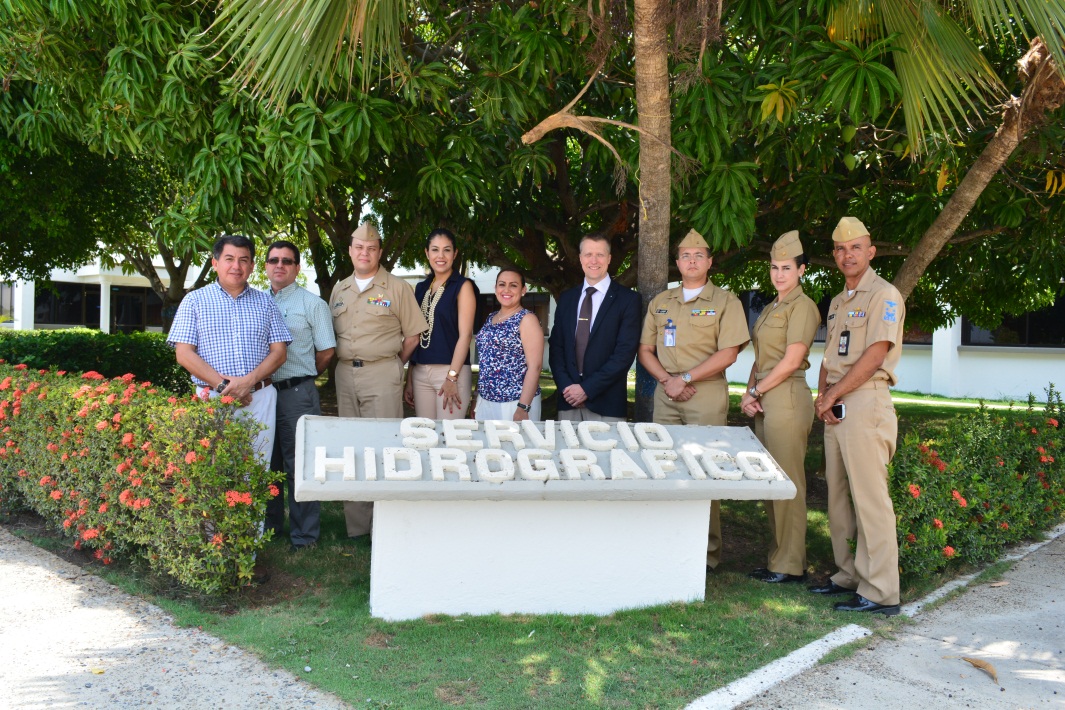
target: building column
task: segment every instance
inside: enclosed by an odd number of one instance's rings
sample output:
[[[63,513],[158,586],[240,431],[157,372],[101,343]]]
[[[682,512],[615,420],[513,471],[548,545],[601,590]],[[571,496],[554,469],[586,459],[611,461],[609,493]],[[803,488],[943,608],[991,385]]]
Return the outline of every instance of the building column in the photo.
[[[961,318],[957,318],[952,325],[938,329],[933,334],[932,342],[931,385],[930,390],[932,394],[951,397],[965,395],[960,390],[958,381],[959,367],[958,362],[962,331]]]
[[[100,276],[100,319],[99,326],[102,333],[110,333],[111,311],[111,282],[109,277]]]
[[[13,292],[13,329],[18,330],[33,330],[35,326],[35,283],[31,281],[15,281]]]

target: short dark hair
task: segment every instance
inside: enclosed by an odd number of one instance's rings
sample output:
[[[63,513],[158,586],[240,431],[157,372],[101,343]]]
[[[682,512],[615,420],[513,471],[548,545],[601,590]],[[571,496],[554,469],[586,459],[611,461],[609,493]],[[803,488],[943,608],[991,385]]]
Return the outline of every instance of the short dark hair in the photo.
[[[582,248],[585,241],[593,241],[602,242],[606,244],[609,254],[611,251],[611,240],[606,235],[599,233],[593,233],[582,236],[578,244],[578,250]]]
[[[796,268],[809,265],[809,257],[804,253],[798,256],[794,257],[796,266]]]
[[[506,272],[511,272],[516,274],[519,278],[521,282],[522,287],[526,287],[526,280],[524,272],[520,268],[516,267],[502,267],[497,274],[496,282],[502,274]]]
[[[224,234],[215,241],[212,252],[214,259],[220,259],[226,245],[249,250],[252,260],[255,258],[255,250],[254,243],[248,238],[242,235],[230,235]]]
[[[455,235],[448,228],[438,227],[430,232],[425,243],[425,249],[428,249],[432,241],[437,237],[443,237],[449,240],[453,248],[457,251],[457,244]]]
[[[289,241],[285,240],[277,240],[270,244],[267,250],[267,256],[275,249],[287,249],[292,251],[295,256],[295,261],[298,265],[300,262],[300,252],[296,245]]]

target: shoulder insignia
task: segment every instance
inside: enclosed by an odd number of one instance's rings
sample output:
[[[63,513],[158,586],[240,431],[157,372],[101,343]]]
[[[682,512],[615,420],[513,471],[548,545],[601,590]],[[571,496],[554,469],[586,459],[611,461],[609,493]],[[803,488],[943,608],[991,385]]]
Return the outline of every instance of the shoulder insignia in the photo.
[[[897,317],[896,313],[897,309],[897,303],[893,301],[885,301],[885,309],[883,317],[883,321],[893,323],[897,322]]]

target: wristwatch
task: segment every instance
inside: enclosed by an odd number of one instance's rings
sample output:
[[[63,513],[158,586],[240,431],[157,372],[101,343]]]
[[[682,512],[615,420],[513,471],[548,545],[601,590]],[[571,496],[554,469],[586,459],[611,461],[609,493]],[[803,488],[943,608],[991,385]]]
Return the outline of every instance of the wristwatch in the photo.
[[[755,399],[760,399],[762,393],[757,390],[757,385],[748,388],[748,394]]]
[[[455,370],[452,369],[448,371],[446,379],[453,382],[457,382],[458,375],[459,373]]]
[[[217,393],[221,394],[230,383],[230,380],[224,379],[214,388]]]
[[[527,413],[531,412],[531,405],[526,405],[519,401],[516,406]]]
[[[690,372],[686,372],[681,374],[681,378],[685,384],[690,384],[692,380],[692,376],[691,376]]]

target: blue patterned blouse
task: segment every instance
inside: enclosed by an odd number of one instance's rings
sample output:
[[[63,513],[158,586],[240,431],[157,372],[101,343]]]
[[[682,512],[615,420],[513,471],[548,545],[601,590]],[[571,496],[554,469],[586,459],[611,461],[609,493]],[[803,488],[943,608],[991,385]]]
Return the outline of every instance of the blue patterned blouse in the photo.
[[[495,402],[511,402],[519,400],[528,366],[521,340],[519,328],[522,318],[531,312],[525,309],[521,309],[501,323],[494,324],[493,320],[497,312],[492,312],[476,336],[479,360],[478,395],[485,400]],[[536,394],[541,394],[538,386]]]

